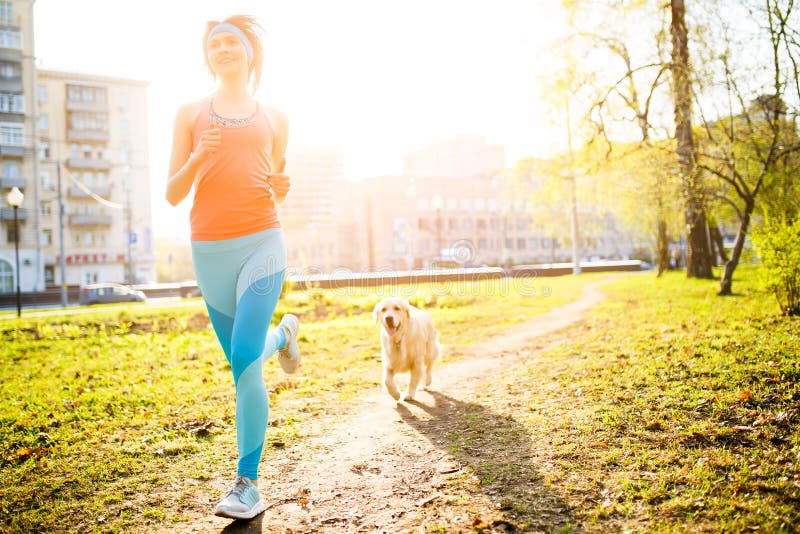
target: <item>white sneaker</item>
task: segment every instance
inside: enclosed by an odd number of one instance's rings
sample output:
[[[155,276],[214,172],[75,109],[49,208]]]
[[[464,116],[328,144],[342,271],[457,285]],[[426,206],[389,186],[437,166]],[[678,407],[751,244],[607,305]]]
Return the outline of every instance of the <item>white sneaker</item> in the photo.
[[[287,333],[285,347],[278,350],[278,360],[284,372],[288,374],[292,374],[298,369],[300,361],[300,352],[298,342],[299,320],[294,314],[285,314],[282,318],[278,328],[284,328]]]
[[[265,510],[265,505],[261,498],[257,487],[253,484],[249,478],[242,476],[238,476],[234,486],[227,496],[218,503],[215,510],[215,515],[218,516],[236,519],[251,519]]]

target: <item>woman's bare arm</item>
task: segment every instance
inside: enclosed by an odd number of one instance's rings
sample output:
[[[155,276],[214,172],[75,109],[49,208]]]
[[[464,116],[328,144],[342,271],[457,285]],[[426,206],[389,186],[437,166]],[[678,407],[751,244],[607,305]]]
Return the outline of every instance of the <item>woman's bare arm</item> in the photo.
[[[191,127],[193,118],[197,110],[197,104],[189,104],[180,108],[175,119],[172,150],[166,192],[166,199],[171,205],[176,206],[187,196],[190,191],[200,164],[212,153],[218,148],[220,141],[220,132],[218,128],[213,128],[203,131],[197,150],[193,152]]]

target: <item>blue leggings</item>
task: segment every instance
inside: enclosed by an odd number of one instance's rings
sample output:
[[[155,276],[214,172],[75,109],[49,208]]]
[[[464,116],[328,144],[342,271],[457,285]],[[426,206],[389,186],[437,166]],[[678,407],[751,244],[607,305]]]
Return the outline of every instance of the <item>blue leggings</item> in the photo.
[[[196,276],[215,332],[232,369],[236,396],[236,419],[238,454],[238,474],[256,480],[268,421],[268,397],[262,374],[263,361],[287,343],[283,329],[277,328],[267,332],[280,295],[286,266],[286,253],[282,228],[274,228],[235,238],[215,241],[192,241],[192,254]]]

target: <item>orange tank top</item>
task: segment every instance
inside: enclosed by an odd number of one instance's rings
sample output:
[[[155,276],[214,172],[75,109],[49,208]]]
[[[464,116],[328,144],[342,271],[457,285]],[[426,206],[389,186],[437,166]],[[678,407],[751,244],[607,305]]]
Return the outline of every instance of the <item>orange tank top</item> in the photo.
[[[221,130],[221,143],[217,151],[209,156],[198,170],[195,180],[195,191],[190,216],[192,241],[207,241],[233,238],[280,226],[275,206],[269,190],[267,177],[271,168],[271,154],[274,132],[265,113],[258,106],[253,120],[242,126],[231,126],[217,125]],[[194,148],[198,144],[202,131],[211,127],[211,98],[203,103],[193,126],[192,141]]]

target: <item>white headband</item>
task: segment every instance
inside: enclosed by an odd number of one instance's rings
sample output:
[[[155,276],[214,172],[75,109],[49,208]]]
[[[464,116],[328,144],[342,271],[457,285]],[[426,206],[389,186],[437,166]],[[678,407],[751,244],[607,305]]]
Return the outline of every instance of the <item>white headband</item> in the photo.
[[[239,38],[245,47],[248,59],[248,65],[252,64],[253,56],[253,49],[249,40],[241,29],[231,23],[223,22],[216,25],[209,33],[207,42],[210,41],[211,37],[217,33],[224,32],[230,33]]]

